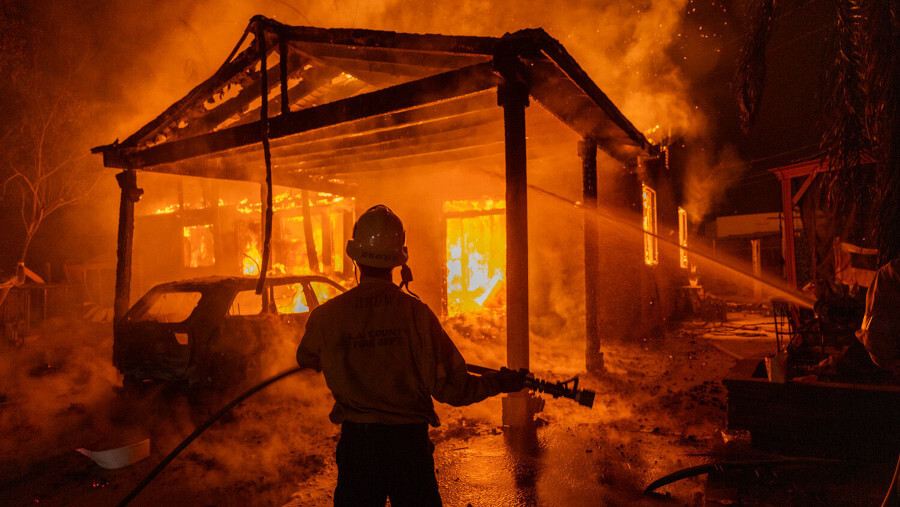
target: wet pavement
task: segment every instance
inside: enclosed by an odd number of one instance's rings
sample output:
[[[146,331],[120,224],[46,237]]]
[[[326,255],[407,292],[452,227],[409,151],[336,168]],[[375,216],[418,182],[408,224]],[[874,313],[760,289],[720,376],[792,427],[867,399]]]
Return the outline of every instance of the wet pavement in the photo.
[[[442,449],[436,456],[436,468],[442,484],[443,497],[448,505],[486,505],[507,506],[530,505],[596,505],[596,499],[602,498],[603,492],[593,473],[595,464],[584,448],[583,442],[570,433],[560,431],[556,428],[507,430],[498,435],[486,435],[471,440],[462,445]]]
[[[429,433],[436,446],[435,466],[445,506],[746,505],[876,505],[889,484],[893,463],[843,463],[839,465],[779,467],[688,478],[660,488],[655,496],[642,494],[649,483],[676,470],[738,456],[724,449],[725,393],[721,381],[740,357],[762,357],[775,349],[769,316],[732,314],[727,323],[690,323],[671,335],[627,343],[603,342],[607,373],[596,377],[583,375],[583,341],[536,338],[532,345],[532,369],[542,380],[561,381],[582,373],[580,387],[597,392],[594,408],[586,409],[569,400],[548,398],[535,428],[514,431],[501,425],[499,396],[468,407],[437,406],[443,424]],[[265,505],[330,506],[337,475],[333,453],[339,430],[326,419],[332,402],[320,375],[287,380],[236,409],[231,417],[213,426],[186,450],[137,498],[133,505]],[[46,407],[32,419],[53,422],[59,434],[21,417],[35,406],[11,390],[0,409],[0,421],[18,440],[7,444],[11,451],[24,444],[41,443],[47,451],[32,445],[19,462],[0,462],[0,504],[115,505],[193,428],[185,401],[161,398],[139,410],[117,410],[126,401],[105,384],[94,388],[95,399],[76,390],[46,401]],[[131,425],[148,430],[152,438],[151,458],[120,470],[103,470],[72,450],[102,436],[118,436]],[[48,375],[30,376],[31,359],[24,357],[20,377],[44,392],[51,383],[84,387],[67,379],[84,376],[81,371],[65,363]],[[503,358],[503,343],[457,340],[465,358]],[[41,356],[34,364],[58,364]]]

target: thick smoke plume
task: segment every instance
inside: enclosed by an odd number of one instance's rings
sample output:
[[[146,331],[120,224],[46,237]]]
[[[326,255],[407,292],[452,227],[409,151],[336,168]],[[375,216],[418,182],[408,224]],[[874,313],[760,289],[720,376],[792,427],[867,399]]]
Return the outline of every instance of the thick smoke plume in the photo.
[[[736,150],[730,146],[726,146],[714,154],[703,151],[694,152],[688,159],[684,182],[685,194],[685,201],[684,206],[692,221],[699,222],[710,215],[725,196],[725,190],[735,183],[746,171],[748,166],[739,156]]]
[[[84,2],[8,2],[0,12],[5,45],[38,56],[30,81],[22,81],[22,86],[40,86],[58,81],[62,72],[74,72],[70,87],[82,110],[79,125],[71,127],[71,142],[85,149],[126,137],[211,74],[220,65],[253,14],[263,14],[288,24],[328,27],[354,27],[426,33],[497,36],[524,28],[540,26],[561,42],[634,124],[656,141],[682,134],[692,138],[702,135],[707,122],[688,96],[688,82],[668,49],[680,38],[687,0],[604,2],[571,0],[549,6],[536,2],[500,2],[470,1],[464,3],[336,0],[315,3],[274,0],[177,2],[162,4],[145,0],[109,2],[92,0]],[[63,237],[71,251],[65,255],[42,252],[34,254],[39,262],[69,258],[78,261],[105,253],[78,236],[97,238],[98,231],[110,245],[115,229],[116,189],[109,170],[105,170],[90,204],[49,226],[57,229],[42,236],[45,244],[53,244],[52,236],[67,227],[76,231]],[[99,156],[92,160],[96,171],[101,171]]]

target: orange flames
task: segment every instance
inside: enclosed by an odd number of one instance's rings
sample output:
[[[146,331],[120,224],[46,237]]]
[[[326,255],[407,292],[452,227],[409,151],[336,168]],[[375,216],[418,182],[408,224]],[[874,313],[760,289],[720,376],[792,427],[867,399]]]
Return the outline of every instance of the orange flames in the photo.
[[[213,246],[214,238],[211,224],[183,227],[184,243],[184,265],[193,268],[200,267],[206,267],[215,265],[214,247]]]
[[[246,275],[258,275],[260,272],[260,266],[262,262],[262,255],[259,249],[258,241],[256,237],[252,237],[245,245],[244,254],[242,261],[242,272]]]
[[[655,266],[659,262],[658,253],[657,225],[656,192],[646,185],[642,184],[643,218],[643,230],[648,234],[644,234],[644,253],[645,263],[650,266]]]
[[[506,247],[505,202],[486,199],[479,201],[448,201],[444,206],[447,236],[447,309],[450,316],[479,310],[496,302],[502,290],[505,273]]]
[[[679,264],[682,269],[686,269],[689,267],[689,263],[687,250],[688,244],[688,232],[687,213],[685,209],[678,206],[679,243],[680,247],[679,252]]]

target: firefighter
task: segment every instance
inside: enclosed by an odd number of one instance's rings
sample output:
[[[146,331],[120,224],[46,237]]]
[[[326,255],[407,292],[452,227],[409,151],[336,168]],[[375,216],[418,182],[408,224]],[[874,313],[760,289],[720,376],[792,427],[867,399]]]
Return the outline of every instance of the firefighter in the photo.
[[[881,267],[876,273],[874,281],[868,289],[866,297],[865,314],[861,328],[856,332],[856,336],[865,347],[874,363],[883,369],[892,371],[895,375],[900,374],[900,309],[900,256]]]
[[[402,291],[392,280],[392,269],[401,266],[401,287],[413,279],[407,267],[408,254],[402,222],[387,206],[377,205],[360,215],[346,248],[347,255],[359,266],[360,278],[356,287],[324,303],[311,312],[297,354],[298,365],[322,372],[335,401],[329,420],[342,426],[336,453],[338,478],[334,496],[335,506],[384,506],[388,497],[394,507],[441,505],[434,468],[433,445],[428,436],[428,427],[440,425],[432,399],[455,406],[468,405],[500,393],[521,391],[524,387],[525,373],[504,369],[498,373],[481,376],[468,374],[464,359],[428,306]]]

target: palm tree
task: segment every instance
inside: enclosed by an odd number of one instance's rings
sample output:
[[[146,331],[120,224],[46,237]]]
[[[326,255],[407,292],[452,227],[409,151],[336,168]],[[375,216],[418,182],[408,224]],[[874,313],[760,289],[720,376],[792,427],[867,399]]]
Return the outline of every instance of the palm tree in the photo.
[[[900,90],[900,51],[899,0],[825,0],[832,4],[831,22],[822,104],[826,121],[821,147],[832,168],[827,174],[829,195],[836,210],[846,211],[858,203],[871,202],[875,216],[874,235],[881,266],[900,254],[900,153],[898,97]],[[765,82],[767,44],[783,12],[806,4],[811,0],[755,0],[751,7],[746,40],[741,52],[735,82],[743,126],[747,130],[754,122]]]

